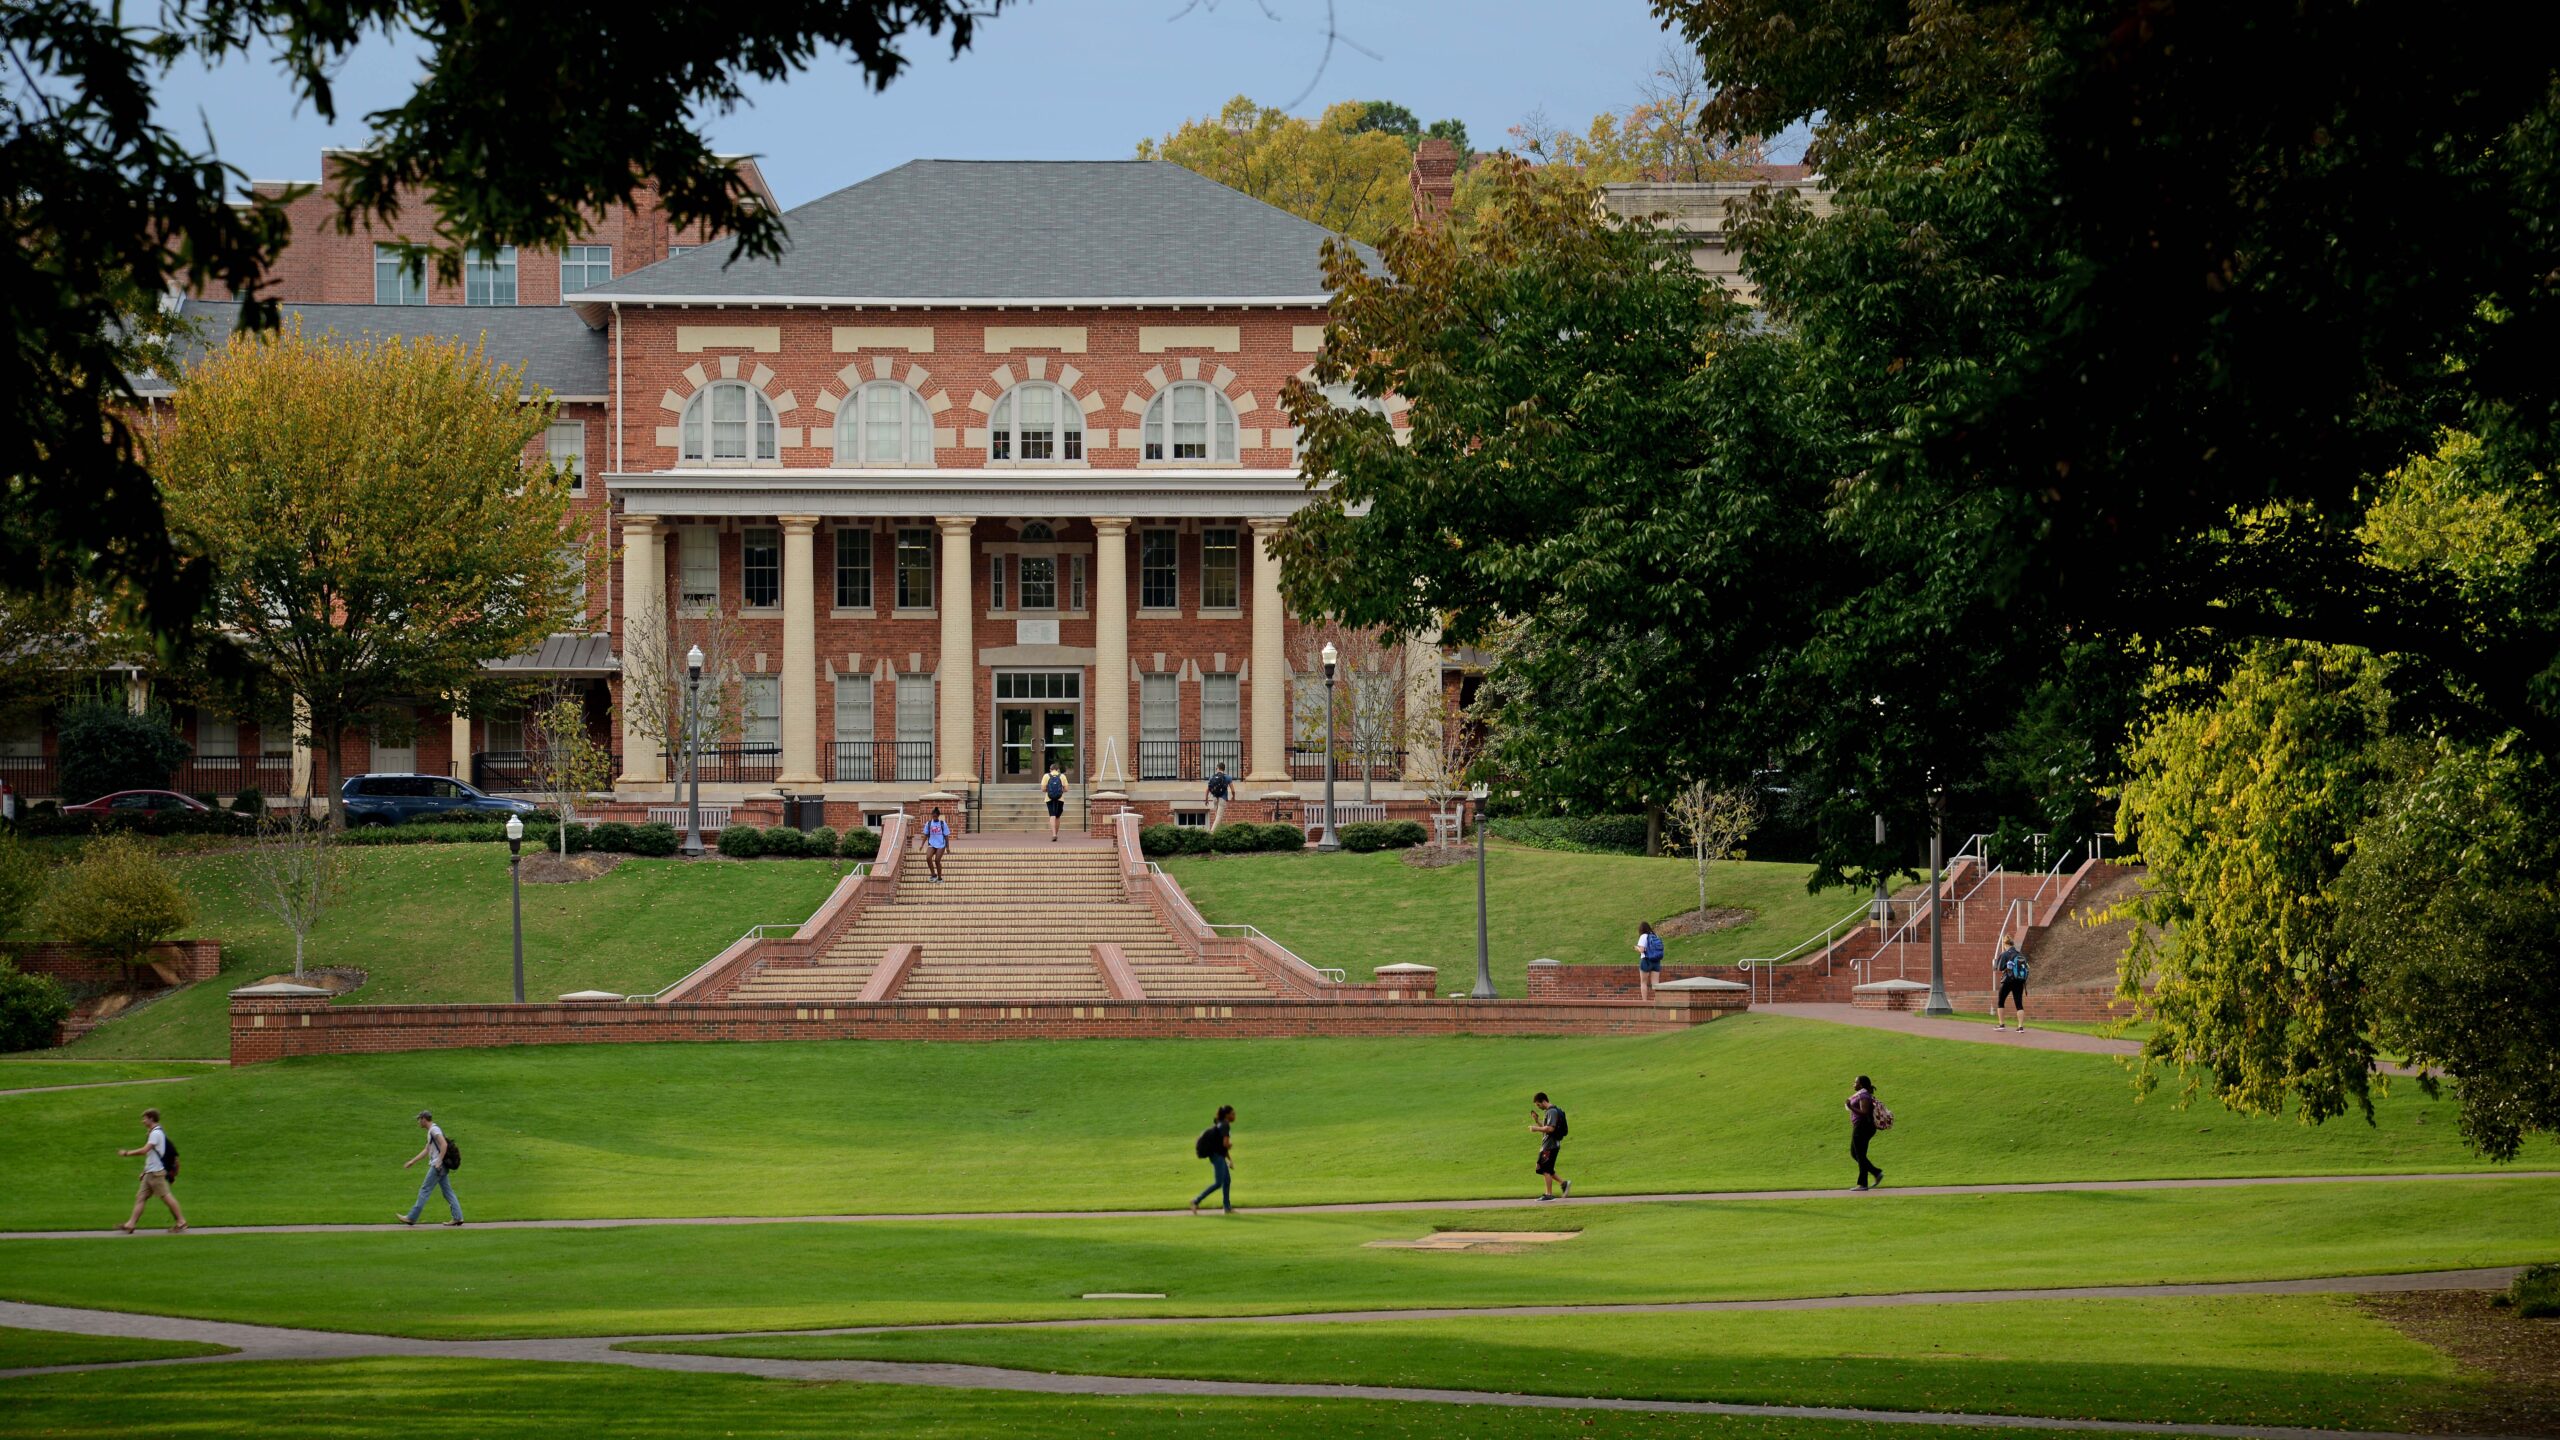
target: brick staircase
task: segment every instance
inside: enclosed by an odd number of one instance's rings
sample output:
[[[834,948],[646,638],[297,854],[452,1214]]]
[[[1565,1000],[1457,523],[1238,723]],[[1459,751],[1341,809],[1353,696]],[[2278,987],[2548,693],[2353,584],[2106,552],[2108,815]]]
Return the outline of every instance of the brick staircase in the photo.
[[[807,964],[766,964],[740,980],[727,999],[842,1004],[862,997],[893,949],[916,946],[912,961],[870,998],[929,1004],[962,1001],[1046,1001],[1106,1003],[1118,997],[1094,953],[1097,945],[1115,946],[1145,999],[1200,1001],[1270,997],[1275,991],[1249,966],[1202,960],[1180,942],[1145,904],[1132,902],[1123,889],[1115,850],[1043,845],[1014,848],[971,848],[955,851],[946,866],[947,882],[935,885],[917,856],[904,857],[889,896],[866,907]]]
[[[1047,834],[1046,796],[1038,785],[989,785],[978,791],[979,830],[986,834]],[[1071,785],[1065,800],[1065,811],[1060,821],[1063,834],[1084,834],[1085,801],[1079,788]]]

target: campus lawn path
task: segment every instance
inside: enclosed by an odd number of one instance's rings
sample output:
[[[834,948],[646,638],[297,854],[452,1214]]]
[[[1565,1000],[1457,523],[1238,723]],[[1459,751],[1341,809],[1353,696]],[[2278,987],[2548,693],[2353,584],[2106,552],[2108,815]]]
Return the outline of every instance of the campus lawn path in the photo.
[[[224,1070],[181,1084],[0,1097],[13,1184],[0,1186],[0,1230],[97,1227],[122,1217],[139,1108],[160,1107],[184,1154],[183,1201],[204,1225],[378,1220],[414,1192],[415,1111],[432,1107],[465,1149],[456,1187],[478,1219],[1160,1207],[1185,1202],[1206,1180],[1191,1143],[1217,1103],[1238,1105],[1236,1196],[1248,1205],[1530,1195],[1529,1093],[1551,1090],[1574,1118],[1563,1169],[1587,1194],[1834,1186],[1852,1178],[1841,1099],[1857,1073],[1873,1074],[1903,1123],[1874,1148],[1895,1184],[2490,1169],[2462,1145],[2451,1104],[2397,1084],[2370,1127],[2358,1116],[2316,1127],[2133,1096],[2126,1070],[2112,1057],[2009,1050],[1768,1016],[1740,1016],[1680,1034],[1603,1038],[557,1046],[304,1059]],[[2560,1146],[2534,1142],[2518,1164],[2560,1169]]]
[[[90,1335],[0,1327],[0,1370],[28,1367],[138,1361],[229,1353],[229,1347],[198,1342]]]
[[[398,1230],[350,1233],[0,1241],[0,1299],[427,1338],[666,1334],[1107,1315],[1215,1315],[1441,1306],[1628,1303],[1989,1288],[2235,1280],[2473,1268],[2560,1258],[2560,1181],[2470,1179],[2191,1190],[1683,1203],[1479,1212],[630,1228],[569,1231]],[[1435,1229],[1579,1228],[1571,1241],[1494,1255],[1369,1248],[1368,1241],[1417,1239]],[[1164,1301],[1084,1301],[1098,1291],[1164,1292]]]

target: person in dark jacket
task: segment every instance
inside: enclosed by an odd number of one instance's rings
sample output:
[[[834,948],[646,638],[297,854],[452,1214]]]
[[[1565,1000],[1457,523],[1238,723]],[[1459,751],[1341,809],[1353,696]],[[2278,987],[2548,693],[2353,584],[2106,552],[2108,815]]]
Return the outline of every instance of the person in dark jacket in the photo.
[[[1844,1106],[1852,1116],[1853,1124],[1850,1152],[1858,1167],[1857,1190],[1864,1191],[1870,1188],[1869,1175],[1877,1186],[1884,1181],[1884,1172],[1868,1159],[1868,1146],[1879,1127],[1877,1122],[1878,1106],[1871,1079],[1861,1074]]]
[[[1216,1111],[1212,1126],[1200,1137],[1197,1147],[1200,1157],[1208,1160],[1212,1167],[1212,1182],[1191,1202],[1191,1212],[1196,1215],[1202,1203],[1213,1193],[1221,1196],[1224,1213],[1232,1214],[1231,1173],[1232,1130],[1236,1112],[1232,1106],[1221,1106]]]

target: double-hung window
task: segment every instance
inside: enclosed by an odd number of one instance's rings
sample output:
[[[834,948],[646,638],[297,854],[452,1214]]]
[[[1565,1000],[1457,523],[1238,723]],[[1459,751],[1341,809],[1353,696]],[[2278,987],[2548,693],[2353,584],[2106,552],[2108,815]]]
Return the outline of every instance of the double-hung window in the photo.
[[[524,716],[519,708],[493,712],[486,720],[484,742],[487,751],[503,756],[522,757],[525,753]]]
[[[687,609],[706,613],[717,601],[719,569],[718,531],[711,526],[684,526],[679,532],[680,570],[680,604]]]
[[[1058,609],[1057,560],[1053,555],[1027,555],[1018,558],[1019,609],[1049,611]]]
[[[933,675],[904,672],[897,677],[896,712],[898,750],[896,780],[924,780],[932,777],[936,687]]]
[[[473,306],[512,306],[518,303],[517,252],[514,246],[503,246],[494,251],[474,251],[467,257],[464,266],[465,304]]]
[[[935,464],[929,407],[915,391],[897,381],[878,381],[863,386],[838,406],[835,436],[836,463],[840,467],[925,467]]]
[[[1178,779],[1180,758],[1178,678],[1170,673],[1144,673],[1140,680],[1140,779]]]
[[[1144,411],[1141,459],[1151,462],[1232,462],[1238,459],[1236,418],[1233,407],[1223,394],[1201,382],[1178,382],[1160,393]]]
[[[1227,765],[1231,775],[1238,774],[1241,761],[1240,736],[1240,688],[1238,676],[1232,673],[1214,673],[1201,676],[1201,736],[1203,743],[1202,767],[1204,774],[1220,763]]]
[[[1140,608],[1150,610],[1172,610],[1179,606],[1179,573],[1176,531],[1169,529],[1148,529],[1140,533]]]
[[[239,756],[239,736],[237,720],[199,712],[196,722],[195,756],[200,760],[236,761]]]
[[[935,532],[926,528],[907,528],[898,530],[896,538],[896,587],[895,608],[902,610],[929,610],[935,606],[933,541]]]
[[[1202,530],[1201,608],[1230,610],[1240,608],[1240,535],[1237,529],[1212,527]]]
[[[780,677],[769,675],[746,676],[742,681],[741,710],[742,719],[741,736],[746,745],[766,752],[778,748],[779,740]]]
[[[775,463],[778,458],[778,432],[773,408],[762,394],[739,382],[718,382],[694,396],[683,413],[680,435],[682,460],[697,463]]]
[[[1074,396],[1055,384],[1031,382],[1016,386],[999,399],[990,419],[989,459],[996,461],[1052,462],[1084,460],[1083,411]]]
[[[873,532],[866,528],[845,527],[835,530],[835,609],[869,611],[873,606]]]
[[[835,682],[834,742],[836,747],[832,778],[841,782],[871,781],[879,778],[873,764],[876,690],[870,675],[840,675]]]
[[[546,452],[553,466],[563,472],[570,495],[580,496],[585,493],[584,457],[585,439],[585,424],[575,420],[554,423],[548,427],[546,435]]]
[[[564,297],[601,284],[611,279],[613,274],[611,247],[606,245],[573,245],[562,248],[560,262],[560,289]]]
[[[378,305],[426,305],[427,301],[425,275],[422,256],[404,255],[399,246],[378,244],[374,248],[374,303]]]
[[[780,604],[780,531],[772,527],[751,527],[742,531],[741,602],[745,608],[767,610]]]
[[[990,610],[1002,611],[1007,608],[1007,557],[998,553],[989,557]]]

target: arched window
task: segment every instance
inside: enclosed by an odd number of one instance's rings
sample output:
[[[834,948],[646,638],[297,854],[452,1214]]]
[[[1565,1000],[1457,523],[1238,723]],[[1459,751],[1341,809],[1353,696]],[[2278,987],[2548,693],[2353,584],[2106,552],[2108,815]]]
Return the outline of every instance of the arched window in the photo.
[[[1224,395],[1204,383],[1184,382],[1169,387],[1152,400],[1144,415],[1142,460],[1150,461],[1235,461],[1237,457],[1237,431],[1234,410]]]
[[[836,426],[836,464],[841,467],[930,466],[934,464],[932,429],[927,405],[915,391],[897,381],[879,381],[861,386],[838,408]]]
[[[989,456],[993,461],[1080,461],[1084,459],[1083,411],[1073,396],[1062,388],[1042,381],[1018,385],[999,399],[991,416]]]
[[[710,385],[695,396],[682,414],[681,460],[694,463],[778,463],[778,430],[770,402],[743,382],[721,382]]]
[[[1054,540],[1053,528],[1045,521],[1033,520],[1025,523],[1020,530],[1020,539],[1025,542],[1048,542]]]
[[[1319,387],[1319,393],[1333,410],[1373,414],[1383,417],[1388,414],[1383,398],[1363,396],[1348,382],[1337,382]],[[1300,447],[1300,437],[1293,430],[1291,445],[1293,461]]]

